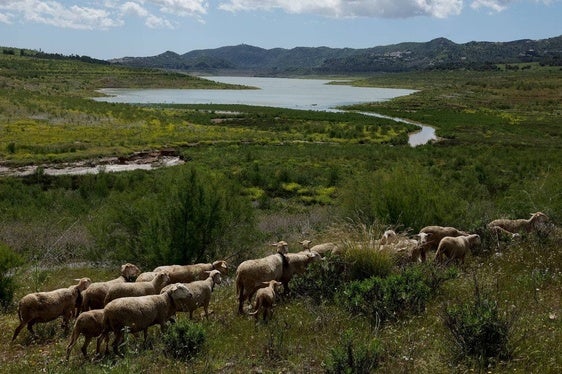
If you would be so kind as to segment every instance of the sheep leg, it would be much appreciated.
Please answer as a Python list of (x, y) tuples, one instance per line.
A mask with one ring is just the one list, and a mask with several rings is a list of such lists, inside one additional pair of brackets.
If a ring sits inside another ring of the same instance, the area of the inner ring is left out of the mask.
[(118, 356), (121, 356), (119, 352), (119, 346), (124, 336), (124, 332), (121, 330), (114, 332), (115, 337), (112, 345), (113, 347), (114, 354)]
[(66, 349), (66, 360), (69, 360), (70, 355), (71, 351), (77, 340), (79, 336), (78, 330), (76, 329), (74, 329), (74, 330), (69, 343)]
[(241, 316), (242, 315), (244, 314), (243, 305), (245, 300), (244, 295), (244, 287), (242, 286), (241, 285), (240, 290), (238, 297), (239, 304), (238, 308), (238, 312)]
[[(96, 347), (96, 356), (99, 356), (101, 351), (101, 346), (103, 339), (103, 335), (101, 335), (97, 338)], [(106, 349), (107, 351), (107, 346)]]
[(36, 335), (33, 329), (33, 325), (35, 324), (35, 321), (31, 320), (33, 321), (29, 321), (27, 325), (27, 328), (30, 333), (35, 339)]
[(20, 332), (23, 327), (27, 324), (27, 321), (21, 321), (19, 326), (16, 329), (13, 336), (12, 341), (14, 341)]
[(86, 336), (85, 339), (83, 346), (82, 345), (81, 350), (83, 354), (84, 358), (87, 358), (88, 354), (87, 353), (87, 348), (89, 344), (92, 339), (92, 337), (90, 336)]

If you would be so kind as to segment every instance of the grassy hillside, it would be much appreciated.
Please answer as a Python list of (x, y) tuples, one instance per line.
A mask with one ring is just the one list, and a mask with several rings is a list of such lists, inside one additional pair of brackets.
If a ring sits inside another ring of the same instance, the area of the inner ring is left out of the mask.
[[(5, 165), (69, 161), (173, 147), (187, 161), (185, 165), (148, 172), (51, 177), (40, 171), (26, 178), (0, 177), (0, 342), (0, 371), (13, 373), (35, 371), (64, 372), (139, 372), (172, 371), (205, 373), (290, 372), (405, 372), (440, 373), (477, 371), (506, 372), (559, 372), (562, 368), (561, 338), (562, 234), (558, 226), (562, 216), (561, 70), (539, 66), (482, 73), (456, 71), (374, 76), (355, 84), (417, 88), (418, 93), (392, 101), (355, 107), (419, 121), (437, 127), (440, 142), (411, 149), (405, 142), (408, 127), (388, 121), (351, 114), (320, 113), (240, 106), (130, 105), (100, 103), (88, 99), (100, 87), (119, 78), (122, 86), (150, 83), (151, 87), (190, 86), (200, 80), (154, 71), (138, 71), (72, 61), (40, 60), (4, 54), (0, 58), (0, 160)], [(34, 341), (26, 330), (10, 344), (17, 321), (15, 302), (29, 292), (66, 287), (83, 275), (99, 281), (116, 277), (119, 264), (133, 261), (145, 271), (166, 263), (210, 261), (227, 257), (232, 269), (213, 295), (209, 320), (198, 315), (191, 325), (183, 314), (165, 336), (153, 326), (147, 345), (129, 335), (124, 358), (111, 355), (93, 362), (82, 359), (76, 346), (69, 362), (63, 360), (68, 337), (60, 328), (60, 321), (35, 326), (39, 337)], [(271, 253), (269, 243), (283, 238), (294, 252), (303, 238), (337, 242), (348, 251), (346, 255), (325, 260), (291, 282), (292, 292), (278, 301), (272, 322), (265, 324), (236, 314), (237, 304), (233, 281), (234, 270), (241, 261)], [(483, 241), (462, 266), (436, 266), (430, 257), (429, 264), (404, 264), (399, 259), (373, 250), (372, 243), (386, 228), (412, 233), (429, 224), (449, 225), (480, 234)], [(484, 226), (498, 217), (525, 218), (537, 210), (548, 214), (553, 225), (513, 240), (493, 237)], [(191, 351), (174, 358), (170, 335), (187, 325), (191, 342), (200, 332), (206, 341), (201, 352)]]

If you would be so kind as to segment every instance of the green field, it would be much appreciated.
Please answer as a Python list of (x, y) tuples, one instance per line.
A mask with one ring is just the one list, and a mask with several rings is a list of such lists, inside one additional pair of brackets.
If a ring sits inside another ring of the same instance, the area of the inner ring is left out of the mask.
[[(27, 177), (0, 177), (0, 342), (0, 372), (195, 372), (200, 373), (297, 372), (418, 372), (422, 373), (477, 372), (561, 372), (562, 308), (560, 297), (562, 282), (562, 233), (558, 226), (562, 216), (562, 69), (537, 65), (494, 71), (433, 71), (379, 75), (355, 80), (353, 84), (418, 89), (417, 93), (390, 101), (351, 108), (406, 118), (436, 127), (439, 142), (414, 148), (407, 146), (408, 125), (352, 113), (328, 113), (241, 106), (145, 105), (112, 104), (90, 100), (102, 87), (226, 87), (184, 74), (0, 54), (0, 166), (42, 165), (129, 155), (135, 152), (173, 148), (187, 163), (162, 170), (53, 177), (39, 171)], [(214, 291), (209, 321), (196, 314), (195, 326), (203, 330), (206, 341), (203, 351), (188, 361), (171, 357), (157, 326), (152, 328), (148, 345), (139, 338), (129, 337), (124, 359), (110, 355), (94, 362), (82, 359), (76, 346), (69, 363), (63, 360), (67, 341), (58, 321), (35, 326), (40, 338), (33, 340), (25, 329), (14, 343), (9, 343), (17, 323), (16, 302), (27, 293), (70, 286), (76, 277), (89, 276), (95, 281), (113, 278), (120, 263), (134, 262), (147, 271), (161, 264), (211, 261), (227, 257), (232, 268), (225, 282)], [(241, 261), (271, 253), (268, 243), (285, 239), (293, 252), (299, 251), (298, 241), (307, 238), (317, 242), (333, 241), (350, 250), (344, 258), (329, 258), (292, 281), (293, 292), (278, 302), (272, 322), (265, 324), (237, 315), (233, 271)], [(453, 226), (482, 235), (482, 244), (462, 266), (440, 267), (433, 263), (397, 265), (396, 259), (373, 251), (369, 244), (388, 228), (412, 234), (427, 225)], [(544, 231), (498, 241), (484, 228), (494, 218), (526, 218), (534, 211), (546, 212), (552, 224)], [(471, 326), (487, 331), (487, 338), (476, 339)], [(469, 321), (465, 331), (452, 322)], [(496, 341), (501, 349), (484, 353)]]

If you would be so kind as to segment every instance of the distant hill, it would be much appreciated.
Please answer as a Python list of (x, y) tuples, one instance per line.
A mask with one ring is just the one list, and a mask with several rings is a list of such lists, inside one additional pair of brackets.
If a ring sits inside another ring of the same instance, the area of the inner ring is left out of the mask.
[(411, 42), (363, 49), (316, 47), (300, 47), (289, 49), (278, 48), (266, 49), (244, 44), (213, 49), (193, 50), (182, 55), (169, 51), (156, 56), (146, 57), (127, 57), (110, 60), (111, 63), (132, 66), (171, 69), (191, 72), (226, 73), (245, 73), (270, 75), (283, 74), (334, 74), (405, 71), (413, 70), (466, 68), (473, 69), (494, 69), (496, 64), (506, 63), (535, 62), (551, 65), (562, 65), (562, 36), (534, 41), (527, 39), (508, 42), (473, 42), (458, 44), (444, 38), (440, 38), (421, 43)]

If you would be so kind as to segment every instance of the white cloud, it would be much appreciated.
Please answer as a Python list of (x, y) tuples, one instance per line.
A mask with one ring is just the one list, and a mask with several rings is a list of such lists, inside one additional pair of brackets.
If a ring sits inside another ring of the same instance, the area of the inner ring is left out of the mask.
[(168, 17), (184, 17), (193, 18), (201, 21), (201, 17), (207, 13), (208, 3), (204, 0), (139, 0), (135, 1), (109, 0), (100, 1), (90, 0), (76, 0), (72, 1), (60, 0), (0, 0), (0, 23), (12, 23), (16, 20), (45, 24), (63, 28), (92, 30), (97, 29), (107, 29), (121, 26), (125, 24), (125, 17), (132, 16), (143, 18), (146, 25), (151, 28), (173, 28), (174, 24)]
[(238, 11), (267, 10), (280, 9), (289, 13), (308, 13), (340, 18), (367, 17), (396, 18), (405, 18), (423, 15), (441, 18), (460, 14), (463, 6), (463, 0), (338, 0), (229, 0), (218, 5), (220, 9), (234, 12)]
[(482, 8), (488, 8), (496, 12), (500, 12), (506, 9), (509, 4), (513, 2), (512, 0), (475, 0), (471, 3), (471, 7), (475, 9)]

